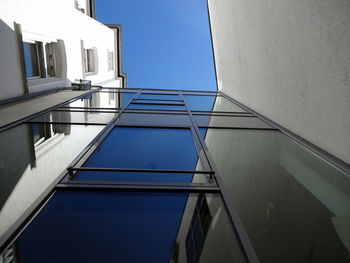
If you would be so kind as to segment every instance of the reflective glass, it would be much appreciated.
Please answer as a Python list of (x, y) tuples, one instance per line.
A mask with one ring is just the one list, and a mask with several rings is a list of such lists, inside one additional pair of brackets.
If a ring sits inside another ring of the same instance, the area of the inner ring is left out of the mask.
[(164, 94), (154, 94), (146, 93), (142, 93), (139, 98), (140, 99), (144, 99), (167, 100), (180, 100), (179, 96), (178, 95)]
[(87, 111), (83, 112), (69, 111), (51, 111), (51, 112), (43, 114), (38, 117), (31, 119), (30, 122), (44, 122), (67, 123), (80, 123), (84, 124), (87, 123), (104, 124), (108, 124), (116, 115), (117, 117), (117, 113), (94, 112)]
[(184, 95), (186, 102), (190, 110), (196, 111), (194, 110), (201, 111), (212, 111), (213, 109), (214, 104), (215, 100), (215, 96), (198, 96), (188, 95)]
[(85, 171), (83, 172), (79, 172), (78, 175), (74, 178), (75, 180), (96, 181), (107, 181), (130, 182), (143, 182), (172, 183), (207, 183), (206, 176), (210, 176), (205, 174), (181, 173), (167, 173), (133, 172), (112, 172), (90, 171)]
[(113, 129), (111, 132), (101, 144), (98, 149), (83, 166), (90, 167), (125, 168), (152, 169), (166, 169), (189, 170), (195, 170), (198, 159), (198, 154), (195, 148), (190, 129), (172, 129), (150, 128), (133, 128), (119, 127)]
[(213, 111), (234, 112), (246, 112), (246, 111), (232, 103), (230, 101), (223, 97), (219, 96), (202, 96), (184, 95), (186, 101), (191, 111)]
[(122, 92), (96, 92), (94, 93), (86, 96), (86, 97), (74, 101), (65, 105), (65, 107), (72, 107), (93, 108), (113, 108), (115, 109), (124, 107), (132, 98), (136, 93)]
[(25, 63), (26, 75), (27, 78), (40, 76), (39, 65), (39, 60), (38, 55), (37, 46), (35, 43), (31, 43), (23, 42), (23, 50)]
[(125, 125), (143, 125), (147, 126), (156, 125), (165, 125), (163, 126), (172, 125), (191, 125), (191, 122), (188, 116), (189, 115), (169, 114), (153, 114), (143, 113), (145, 114), (137, 113), (128, 113), (124, 112), (118, 119), (118, 124)]
[(15, 254), (20, 255), (21, 261), (27, 262), (168, 262), (172, 259), (176, 262), (211, 262), (245, 262), (240, 246), (229, 219), (222, 201), (218, 194), (173, 193), (96, 191), (57, 191), (47, 204), (13, 244)]
[(215, 102), (214, 106), (213, 111), (233, 112), (246, 112), (245, 110), (238, 106), (233, 103), (227, 99), (221, 96), (217, 96)]
[(60, 124), (24, 124), (0, 133), (0, 230), (0, 237), (17, 219), (57, 178), (75, 158), (105, 126), (92, 126)]
[(350, 180), (349, 175), (342, 172), (319, 157), (284, 135), (276, 131), (267, 131), (208, 129), (205, 139), (206, 144), (218, 170), (226, 188), (231, 196), (237, 211), (261, 262), (348, 262), (349, 252), (346, 248), (350, 214)]
[(162, 110), (185, 110), (187, 109), (183, 106), (171, 105), (167, 105), (149, 104), (130, 104), (128, 108), (129, 109), (145, 109)]
[(272, 129), (272, 127), (267, 124), (256, 117), (249, 116), (245, 117), (237, 116), (222, 116), (200, 115), (193, 115), (193, 116), (196, 121), (198, 126), (221, 127), (244, 128), (267, 129)]

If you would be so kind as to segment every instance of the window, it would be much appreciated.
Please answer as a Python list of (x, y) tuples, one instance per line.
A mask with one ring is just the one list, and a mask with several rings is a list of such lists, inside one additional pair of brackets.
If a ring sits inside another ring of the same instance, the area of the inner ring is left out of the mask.
[(39, 54), (38, 47), (37, 43), (33, 43), (23, 42), (23, 47), (25, 63), (26, 75), (27, 78), (35, 77), (39, 77), (40, 76), (39, 61)]
[(23, 44), (24, 59), (26, 72), (26, 78), (41, 78), (52, 77), (56, 76), (56, 69), (55, 48), (54, 43), (49, 43), (34, 41), (24, 41)]
[(95, 57), (94, 55), (95, 53), (93, 48), (89, 49), (84, 49), (84, 62), (85, 72), (88, 73), (92, 73), (96, 71), (95, 68), (96, 63), (95, 62)]
[(113, 51), (111, 51), (107, 50), (108, 60), (108, 71), (114, 70), (114, 62), (113, 55)]

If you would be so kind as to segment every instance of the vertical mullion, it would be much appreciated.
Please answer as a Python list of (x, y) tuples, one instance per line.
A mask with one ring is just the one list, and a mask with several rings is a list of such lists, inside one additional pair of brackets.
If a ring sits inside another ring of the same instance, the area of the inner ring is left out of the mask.
[[(131, 103), (131, 99), (118, 113), (118, 115), (112, 119), (109, 123), (95, 138), (75, 160), (70, 164), (68, 168), (69, 174), (64, 177), (62, 181), (63, 182), (64, 182), (69, 180), (73, 178), (74, 172), (69, 168), (73, 166), (78, 167), (82, 167), (82, 166), (90, 157), (99, 146), (102, 142), (109, 134), (113, 129), (118, 119), (125, 110), (129, 105)], [(138, 96), (141, 92), (141, 90), (136, 93), (132, 99)]]
[(180, 97), (184, 100), (185, 106), (189, 114), (189, 116), (202, 148), (207, 159), (211, 169), (214, 173), (215, 178), (221, 194), (222, 198), (227, 210), (232, 224), (236, 232), (242, 246), (242, 248), (249, 262), (256, 263), (260, 262), (257, 256), (253, 247), (246, 231), (242, 223), (234, 206), (231, 198), (228, 193), (228, 192), (225, 188), (224, 184), (221, 177), (216, 169), (215, 164), (202, 137), (200, 136), (200, 132), (198, 127), (193, 117), (186, 101), (181, 91), (180, 92)]

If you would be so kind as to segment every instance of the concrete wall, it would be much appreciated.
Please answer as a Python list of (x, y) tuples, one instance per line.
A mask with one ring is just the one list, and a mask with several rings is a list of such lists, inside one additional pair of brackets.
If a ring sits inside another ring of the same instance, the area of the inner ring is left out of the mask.
[(276, 0), (208, 0), (211, 22), (219, 90), (223, 91), (237, 100), (345, 161), (350, 163), (350, 20), (350, 2), (346, 0), (310, 0), (298, 1)]
[[(51, 42), (62, 40), (66, 60), (62, 64), (67, 68), (56, 78), (37, 79), (33, 81), (28, 81), (29, 92), (33, 92), (56, 87), (69, 85), (69, 81), (73, 81), (83, 78), (91, 80), (94, 84), (111, 80), (115, 80), (115, 70), (108, 71), (108, 59), (107, 50), (114, 51), (116, 43), (114, 31), (106, 26), (75, 9), (73, 0), (13, 0), (9, 1), (1, 0), (0, 3), (0, 62), (0, 100), (22, 95), (24, 93), (18, 47), (14, 32), (14, 22), (21, 24), (23, 40), (33, 40)], [(85, 76), (83, 70), (82, 42), (84, 48), (94, 48), (97, 50), (98, 66), (97, 72)]]

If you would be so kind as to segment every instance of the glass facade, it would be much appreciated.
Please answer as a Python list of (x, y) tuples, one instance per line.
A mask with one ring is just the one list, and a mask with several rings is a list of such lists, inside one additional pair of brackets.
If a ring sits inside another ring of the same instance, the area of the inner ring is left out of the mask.
[(223, 93), (209, 92), (193, 92), (102, 88), (80, 99), (73, 100), (0, 133), (1, 179), (0, 243), (3, 263), (11, 257), (17, 262), (247, 262), (348, 262), (350, 256), (348, 238), (350, 207), (350, 176), (253, 114), (243, 109)]

